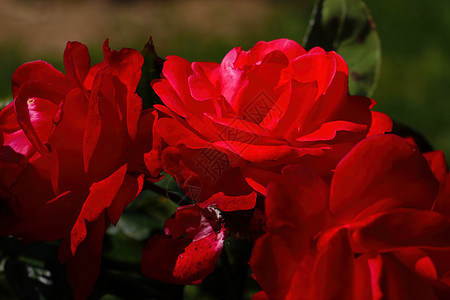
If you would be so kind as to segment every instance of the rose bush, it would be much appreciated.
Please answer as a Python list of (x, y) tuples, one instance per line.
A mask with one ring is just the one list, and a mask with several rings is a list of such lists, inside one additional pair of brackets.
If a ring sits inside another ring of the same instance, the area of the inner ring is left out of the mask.
[(152, 110), (142, 111), (142, 100), (135, 92), (140, 77), (143, 59), (137, 50), (123, 49), (118, 52), (110, 49), (106, 40), (103, 48), (104, 58), (102, 62), (91, 67), (87, 47), (77, 42), (69, 42), (64, 53), (65, 75), (46, 62), (36, 61), (22, 65), (14, 72), (12, 83), (14, 102), (5, 107), (0, 114), (1, 149), (0, 154), (0, 179), (1, 203), (0, 234), (18, 236), (27, 242), (63, 240), (59, 250), (59, 260), (67, 263), (67, 276), (74, 293), (74, 299), (86, 299), (92, 289), (99, 272), (103, 236), (108, 225), (117, 223), (124, 208), (135, 198), (142, 188), (144, 177), (155, 178), (159, 176), (158, 151), (158, 138), (152, 134), (157, 114)]
[(195, 199), (203, 209), (212, 204), (225, 211), (251, 209), (255, 206), (256, 192), (265, 194), (265, 187), (271, 179), (279, 173), (285, 164), (298, 163), (310, 167), (324, 176), (329, 176), (339, 160), (359, 141), (367, 136), (391, 130), (391, 120), (383, 114), (371, 111), (375, 101), (368, 98), (348, 95), (348, 68), (343, 59), (334, 52), (327, 52), (317, 47), (307, 51), (296, 42), (286, 39), (267, 42), (259, 42), (247, 52), (235, 47), (226, 55), (221, 63), (201, 62), (190, 63), (184, 59), (176, 56), (168, 56), (163, 67), (163, 79), (154, 81), (153, 88), (166, 106), (158, 105), (154, 107), (168, 115), (159, 119), (157, 125), (158, 132), (167, 145), (161, 157), (164, 170), (173, 176), (190, 198)]
[(429, 165), (415, 146), (394, 135), (372, 136), (356, 145), (338, 164), (330, 186), (314, 172), (302, 166), (288, 166), (284, 168), (282, 181), (269, 184), (266, 205), (267, 231), (255, 244), (250, 262), (254, 274), (263, 291), (256, 294), (252, 299), (448, 299), (450, 295), (450, 267), (448, 258), (450, 254), (450, 221), (448, 213), (448, 204), (450, 200), (448, 181), (449, 176), (442, 152), (435, 152), (426, 155)]

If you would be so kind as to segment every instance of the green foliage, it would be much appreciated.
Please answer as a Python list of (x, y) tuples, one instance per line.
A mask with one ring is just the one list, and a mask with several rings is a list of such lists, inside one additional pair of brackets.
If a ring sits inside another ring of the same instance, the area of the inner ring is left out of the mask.
[(371, 96), (375, 89), (380, 71), (381, 61), (381, 50), (380, 41), (374, 23), (366, 6), (361, 0), (317, 0), (311, 19), (310, 27), (304, 39), (303, 44), (306, 49), (310, 49), (318, 45), (328, 51), (334, 50), (342, 56), (347, 62), (349, 69), (349, 82), (350, 94), (354, 95)]

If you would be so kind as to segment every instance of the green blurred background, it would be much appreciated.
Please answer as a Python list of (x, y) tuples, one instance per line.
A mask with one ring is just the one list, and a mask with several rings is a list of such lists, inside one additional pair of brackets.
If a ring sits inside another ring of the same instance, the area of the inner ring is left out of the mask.
[[(314, 0), (285, 1), (231, 0), (98, 0), (94, 1), (56, 0), (39, 1), (27, 0), (1, 0), (0, 8), (0, 99), (11, 98), (10, 85), (11, 75), (18, 66), (27, 61), (40, 59), (48, 61), (62, 71), (62, 54), (67, 40), (77, 40), (88, 45), (94, 62), (101, 61), (101, 45), (106, 37), (110, 38), (110, 45), (116, 49), (127, 47), (141, 49), (151, 34), (158, 53), (162, 57), (173, 54), (182, 56), (192, 61), (197, 60), (219, 61), (227, 51), (236, 46), (248, 49), (258, 41), (285, 37), (301, 41), (308, 23)], [(387, 113), (394, 119), (410, 126), (427, 137), (435, 149), (442, 149), (450, 159), (450, 97), (446, 89), (450, 86), (448, 74), (450, 67), (450, 17), (450, 0), (436, 0), (426, 3), (420, 0), (365, 0), (377, 25), (382, 44), (382, 69), (378, 87), (373, 97), (378, 103), (375, 109)]]

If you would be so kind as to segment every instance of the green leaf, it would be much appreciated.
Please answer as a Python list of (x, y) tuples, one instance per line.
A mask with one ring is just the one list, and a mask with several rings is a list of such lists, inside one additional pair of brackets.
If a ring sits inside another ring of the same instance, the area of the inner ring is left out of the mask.
[(335, 51), (343, 57), (347, 63), (349, 68), (349, 82), (350, 94), (370, 97), (374, 92), (379, 76), (381, 64), (381, 44), (374, 22), (366, 5), (360, 0), (317, 0), (310, 22), (309, 28), (303, 40), (303, 46), (308, 50), (316, 46), (320, 46), (327, 51)]
[(143, 99), (143, 108), (151, 108), (155, 104), (163, 104), (159, 98), (156, 94), (151, 86), (151, 81), (160, 77), (164, 60), (157, 55), (155, 49), (152, 38), (151, 36), (141, 52), (144, 58), (144, 63), (142, 69), (142, 74), (141, 79), (138, 85), (137, 90), (138, 95)]

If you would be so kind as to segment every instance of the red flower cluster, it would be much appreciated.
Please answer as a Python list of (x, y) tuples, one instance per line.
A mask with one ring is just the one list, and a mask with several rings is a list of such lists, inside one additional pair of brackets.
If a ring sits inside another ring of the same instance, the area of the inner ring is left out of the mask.
[[(248, 232), (257, 232), (250, 262), (254, 277), (263, 289), (253, 299), (450, 299), (450, 177), (442, 152), (420, 153), (413, 142), (391, 134), (392, 122), (386, 115), (371, 110), (375, 103), (371, 98), (348, 95), (348, 68), (339, 54), (316, 48), (307, 51), (294, 41), (282, 39), (258, 43), (247, 52), (235, 47), (220, 63), (190, 62), (172, 55), (164, 63), (162, 78), (153, 82), (152, 86), (165, 105), (155, 105), (156, 110), (143, 110), (141, 98), (135, 93), (144, 59), (136, 50), (124, 49), (117, 52), (104, 45), (104, 61), (91, 67), (86, 46), (75, 42), (68, 43), (64, 56), (66, 76), (45, 62), (32, 62), (19, 67), (13, 76), (14, 101), (0, 112), (0, 189), (1, 195), (0, 234), (17, 236), (28, 242), (62, 240), (59, 252), (60, 261), (68, 263), (68, 278), (77, 300), (87, 298), (99, 273), (103, 236), (109, 224), (116, 224), (123, 210), (141, 191), (144, 179), (157, 180), (162, 170), (173, 176), (183, 190), (196, 204), (179, 207), (174, 216), (166, 221), (164, 233), (153, 235), (143, 250), (142, 273), (149, 277), (177, 284), (198, 284), (213, 271), (224, 245), (224, 240), (234, 230), (228, 225), (242, 213), (249, 213)], [(258, 195), (265, 212), (261, 219), (255, 206)]]
[[(157, 131), (166, 144), (161, 157), (163, 169), (174, 177), (186, 193), (203, 208), (213, 205), (223, 211), (248, 210), (255, 206), (256, 192), (265, 196), (266, 233), (256, 241), (250, 263), (256, 279), (263, 289), (254, 299), (404, 299), (416, 294), (425, 300), (448, 297), (450, 283), (449, 279), (450, 231), (447, 168), (441, 152), (426, 154), (429, 165), (418, 149), (408, 141), (394, 135), (382, 135), (392, 127), (390, 119), (383, 114), (370, 111), (374, 103), (370, 98), (348, 96), (348, 71), (345, 62), (335, 53), (316, 48), (307, 52), (295, 42), (288, 40), (277, 40), (270, 42), (260, 42), (248, 51), (235, 48), (227, 54), (221, 63), (190, 63), (179, 57), (168, 57), (163, 69), (163, 79), (154, 82), (153, 87), (166, 105), (155, 107), (166, 114), (157, 121)], [(206, 246), (212, 238), (214, 251), (221, 252), (223, 227), (210, 225), (203, 231), (205, 220), (198, 208), (188, 214), (180, 209), (166, 224), (166, 236), (156, 236), (150, 240), (144, 253), (143, 271), (151, 277), (177, 283), (198, 283), (217, 261), (217, 256)], [(155, 258), (157, 251), (165, 253), (163, 262)], [(180, 228), (173, 235), (175, 225)], [(186, 237), (178, 238), (184, 232)]]
[(324, 182), (320, 176), (302, 166), (285, 166), (282, 181), (269, 184), (266, 202), (267, 232), (255, 244), (250, 263), (255, 276), (263, 290), (251, 299), (450, 299), (450, 222), (449, 218), (450, 178), (441, 152), (427, 154), (428, 163), (415, 146), (394, 135), (381, 135), (368, 138), (357, 145), (341, 160), (336, 169), (330, 186)]
[(135, 91), (140, 78), (143, 59), (137, 50), (123, 49), (119, 52), (111, 51), (106, 40), (104, 47), (104, 61), (91, 67), (87, 48), (78, 42), (69, 42), (64, 53), (65, 75), (43, 61), (30, 62), (19, 67), (14, 74), (12, 82), (14, 101), (2, 110), (0, 117), (1, 148), (0, 153), (0, 179), (1, 203), (0, 234), (5, 235), (15, 235), (27, 241), (38, 241), (63, 240), (59, 250), (59, 257), (62, 262), (68, 261), (67, 275), (76, 299), (85, 299), (91, 291), (99, 272), (103, 235), (108, 225), (117, 223), (124, 208), (135, 198), (142, 188), (144, 175), (158, 177), (160, 172), (157, 161), (152, 161), (153, 152), (158, 150), (152, 138), (152, 128), (157, 116), (154, 110), (142, 111), (142, 101)]

